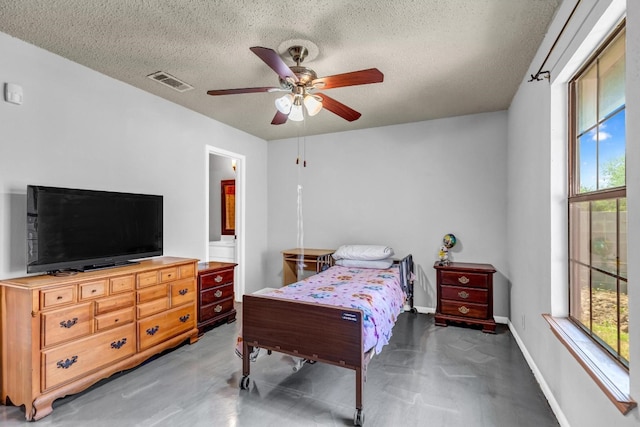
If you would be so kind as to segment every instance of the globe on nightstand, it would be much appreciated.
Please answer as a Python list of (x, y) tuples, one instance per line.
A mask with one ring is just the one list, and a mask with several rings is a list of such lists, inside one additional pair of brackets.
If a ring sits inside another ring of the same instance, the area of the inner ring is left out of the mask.
[(446, 234), (443, 238), (443, 244), (446, 248), (450, 249), (450, 248), (454, 247), (457, 241), (455, 235), (448, 233), (450, 234)]

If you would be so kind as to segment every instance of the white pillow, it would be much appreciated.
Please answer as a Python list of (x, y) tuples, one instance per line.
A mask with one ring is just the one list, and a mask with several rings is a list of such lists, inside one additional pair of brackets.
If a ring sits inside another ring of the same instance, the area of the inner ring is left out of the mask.
[(390, 268), (393, 263), (393, 259), (391, 258), (381, 260), (362, 260), (344, 259), (340, 259), (335, 262), (336, 265), (340, 266), (358, 268), (367, 268), (382, 269), (386, 269)]
[(389, 258), (394, 255), (393, 249), (387, 246), (375, 245), (344, 245), (339, 247), (333, 255), (333, 258), (337, 260), (341, 259), (362, 260), (381, 260)]

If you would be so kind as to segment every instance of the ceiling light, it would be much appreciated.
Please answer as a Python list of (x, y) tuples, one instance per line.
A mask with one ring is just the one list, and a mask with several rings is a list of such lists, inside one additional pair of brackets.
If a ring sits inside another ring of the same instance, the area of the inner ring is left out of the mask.
[(304, 104), (308, 112), (309, 116), (313, 116), (317, 114), (322, 108), (323, 106), (322, 104), (315, 96), (311, 95), (306, 95), (304, 99)]
[(291, 111), (293, 96), (292, 94), (287, 94), (275, 100), (275, 105), (278, 111), (284, 114), (289, 114), (290, 110)]
[(291, 108), (288, 118), (293, 121), (303, 121), (304, 119), (302, 105), (298, 105), (294, 104)]

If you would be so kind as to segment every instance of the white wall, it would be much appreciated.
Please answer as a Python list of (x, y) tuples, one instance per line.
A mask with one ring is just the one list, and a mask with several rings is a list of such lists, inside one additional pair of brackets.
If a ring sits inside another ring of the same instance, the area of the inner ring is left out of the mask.
[(268, 285), (280, 284), (282, 265), (280, 251), (297, 246), (297, 184), (303, 186), (303, 202), (304, 246), (312, 248), (335, 248), (342, 244), (389, 244), (399, 257), (411, 253), (417, 265), (419, 280), (416, 286), (415, 304), (428, 309), (435, 309), (435, 271), (433, 267), (443, 235), (450, 232), (457, 236), (458, 242), (450, 254), (454, 261), (492, 263), (498, 270), (495, 279), (495, 315), (509, 316), (509, 291), (506, 279), (506, 157), (507, 131), (506, 111), (309, 137), (305, 139), (307, 168), (299, 168), (296, 164), (298, 139), (289, 139), (269, 142), (269, 221), (269, 249), (267, 275)]
[[(553, 334), (541, 313), (566, 314), (567, 266), (566, 238), (567, 220), (566, 184), (567, 141), (566, 116), (566, 82), (595, 44), (605, 36), (620, 13), (614, 10), (624, 10), (625, 0), (583, 0), (544, 69), (551, 69), (551, 81), (531, 82), (523, 81), (510, 107), (508, 117), (508, 259), (511, 288), (511, 320), (514, 331), (523, 344), (550, 395), (550, 401), (563, 425), (586, 427), (594, 426), (637, 426), (640, 422), (638, 408), (623, 416)], [(630, 301), (640, 300), (640, 292), (634, 284), (640, 274), (640, 232), (637, 213), (640, 209), (640, 151), (636, 141), (640, 130), (640, 1), (627, 1), (628, 14), (627, 21), (627, 191), (629, 218), (628, 254)], [(537, 71), (574, 5), (576, 0), (568, 0), (563, 3), (528, 73)], [(636, 366), (640, 361), (639, 334), (631, 333), (631, 395), (637, 399), (640, 395), (640, 373)], [(630, 303), (630, 331), (640, 330), (640, 305)], [(608, 20), (607, 30), (599, 32), (593, 41), (594, 29), (604, 24)]]
[(266, 248), (266, 142), (84, 67), (4, 34), (0, 32), (0, 83), (17, 83), (24, 88), (24, 104), (19, 106), (0, 101), (0, 270), (0, 278), (26, 275), (26, 185), (32, 184), (157, 194), (164, 195), (164, 254), (206, 259), (207, 227), (206, 181), (208, 177), (206, 145), (218, 147), (246, 156), (246, 281), (257, 282), (264, 276), (262, 258)]

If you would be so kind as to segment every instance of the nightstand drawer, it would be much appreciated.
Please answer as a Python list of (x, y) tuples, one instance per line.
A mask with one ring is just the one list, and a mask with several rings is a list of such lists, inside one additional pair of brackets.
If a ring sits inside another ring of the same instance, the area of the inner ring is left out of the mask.
[(450, 300), (464, 302), (470, 302), (474, 303), (487, 304), (488, 300), (488, 291), (485, 289), (451, 286), (447, 286), (443, 285), (441, 288), (441, 296), (443, 300)]
[(228, 299), (206, 306), (201, 306), (199, 315), (201, 319), (208, 319), (213, 318), (217, 316), (222, 315), (230, 311), (234, 308), (234, 303), (233, 299)]
[(441, 303), (441, 313), (449, 315), (473, 318), (484, 319), (488, 318), (488, 306), (485, 304), (480, 304), (463, 302), (447, 301), (442, 300)]
[(233, 284), (221, 286), (215, 288), (207, 289), (201, 293), (201, 305), (206, 305), (232, 297), (234, 293)]
[(210, 274), (202, 275), (200, 279), (201, 281), (201, 290), (219, 286), (228, 283), (233, 282), (233, 269), (228, 269), (230, 270), (221, 271)]
[(441, 284), (446, 285), (453, 285), (471, 287), (488, 288), (487, 278), (487, 274), (482, 274), (466, 272), (442, 271), (441, 276)]

